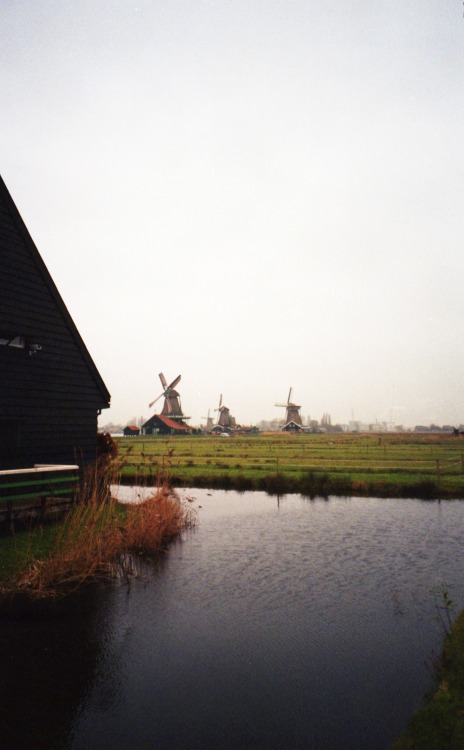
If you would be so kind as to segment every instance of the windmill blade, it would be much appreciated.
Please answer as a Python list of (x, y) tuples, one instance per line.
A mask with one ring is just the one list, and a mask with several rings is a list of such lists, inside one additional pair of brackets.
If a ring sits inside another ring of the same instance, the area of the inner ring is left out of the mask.
[(170, 413), (173, 411), (172, 405), (171, 403), (171, 399), (167, 398), (166, 399), (165, 404), (167, 412)]
[(181, 379), (181, 375), (179, 375), (168, 387), (167, 385), (167, 389), (175, 388), (175, 386), (179, 383)]
[(162, 384), (164, 390), (166, 390), (168, 386), (167, 383), (166, 379), (163, 373), (159, 373), (159, 377)]
[(151, 408), (164, 394), (164, 392), (163, 392), (155, 399), (149, 404), (149, 408)]
[(284, 407), (286, 408), (288, 404), (286, 403), (275, 403), (275, 406), (278, 407)]
[(287, 403), (290, 403), (292, 391), (292, 387), (291, 386), (289, 391)]
[(222, 394), (220, 394), (219, 407), (220, 410), (222, 403)]

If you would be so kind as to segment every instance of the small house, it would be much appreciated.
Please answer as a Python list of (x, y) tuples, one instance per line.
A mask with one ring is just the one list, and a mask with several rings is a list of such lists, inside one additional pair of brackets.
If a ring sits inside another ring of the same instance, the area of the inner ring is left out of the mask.
[(304, 431), (304, 430), (303, 426), (299, 423), (293, 420), (290, 420), (282, 427), (282, 431), (289, 432), (300, 432)]
[(127, 425), (123, 430), (123, 435), (126, 436), (139, 436), (140, 434), (140, 428), (135, 425)]

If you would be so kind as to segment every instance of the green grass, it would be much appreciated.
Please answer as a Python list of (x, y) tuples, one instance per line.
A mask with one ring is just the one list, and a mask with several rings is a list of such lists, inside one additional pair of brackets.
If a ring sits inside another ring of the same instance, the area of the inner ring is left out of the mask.
[(413, 717), (403, 735), (392, 745), (391, 750), (462, 750), (464, 746), (464, 611), (457, 619), (445, 641), (441, 663), (437, 669), (435, 689), (427, 697), (423, 706)]
[(228, 488), (272, 491), (273, 485), (283, 492), (318, 492), (322, 490), (328, 494), (344, 494), (429, 497), (462, 497), (464, 493), (464, 441), (448, 434), (418, 434), (414, 433), (353, 435), (349, 434), (318, 434), (288, 435), (281, 432), (254, 436), (243, 435), (227, 438), (208, 436), (117, 438), (122, 482), (154, 481), (159, 472), (168, 472), (172, 483), (179, 486)]
[(53, 546), (57, 531), (57, 525), (47, 525), (33, 529), (29, 532), (21, 532), (14, 535), (0, 536), (0, 582), (2, 586), (10, 587), (27, 564), (33, 559), (45, 559), (49, 554)]

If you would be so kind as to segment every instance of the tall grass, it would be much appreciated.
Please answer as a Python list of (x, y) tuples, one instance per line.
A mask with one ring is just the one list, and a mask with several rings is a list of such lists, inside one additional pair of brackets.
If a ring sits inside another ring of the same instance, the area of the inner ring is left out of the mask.
[(0, 590), (3, 595), (25, 594), (33, 598), (50, 597), (73, 591), (91, 581), (130, 575), (134, 571), (129, 555), (142, 553), (151, 557), (155, 556), (165, 549), (168, 543), (194, 522), (193, 512), (182, 504), (166, 484), (153, 490), (153, 494), (139, 505), (123, 506), (110, 496), (108, 490), (108, 476), (104, 477), (99, 467), (87, 475), (79, 500), (70, 511), (63, 522), (55, 526), (44, 551), (40, 536), (45, 534), (43, 529), (30, 530), (25, 551), (23, 546), (22, 559), (14, 576)]

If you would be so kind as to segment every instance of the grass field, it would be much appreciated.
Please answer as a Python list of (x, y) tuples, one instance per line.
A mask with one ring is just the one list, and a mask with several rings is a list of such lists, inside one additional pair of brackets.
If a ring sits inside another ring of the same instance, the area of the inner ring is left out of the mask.
[(344, 494), (416, 497), (464, 497), (464, 439), (444, 433), (322, 434), (304, 434), (266, 433), (252, 436), (238, 435), (230, 438), (207, 436), (117, 438), (122, 482), (154, 482), (158, 474), (168, 474), (173, 485), (245, 490), (256, 489), (277, 493), (300, 492), (310, 495)]

